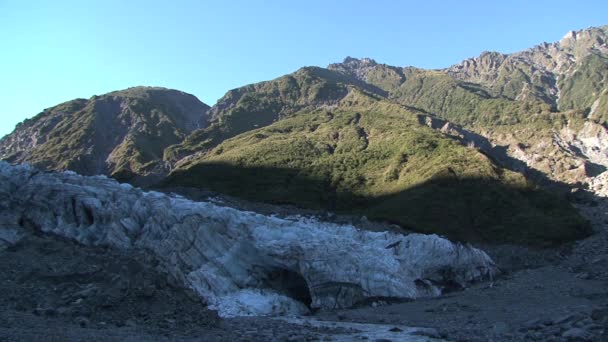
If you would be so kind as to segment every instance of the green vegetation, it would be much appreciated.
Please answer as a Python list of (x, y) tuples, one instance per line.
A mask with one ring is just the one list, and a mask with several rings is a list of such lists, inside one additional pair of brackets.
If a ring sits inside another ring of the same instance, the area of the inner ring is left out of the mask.
[[(519, 66), (513, 70), (500, 69), (493, 87), (487, 87), (483, 85), (454, 79), (446, 71), (425, 70), (412, 67), (404, 68), (398, 68), (381, 64), (377, 64), (367, 71), (366, 82), (381, 90), (373, 93), (400, 104), (426, 112), (431, 113), (443, 118), (462, 125), (485, 125), (490, 126), (507, 125), (526, 122), (530, 115), (552, 112), (552, 105), (543, 100), (545, 94), (535, 90), (542, 89), (542, 84), (536, 79), (531, 80), (529, 75), (533, 72), (531, 66)], [(521, 93), (526, 82), (532, 82), (532, 87), (530, 99), (525, 101), (514, 100)]]
[[(608, 128), (608, 60), (600, 45), (606, 41), (606, 28), (592, 29), (563, 45), (544, 44), (512, 56), (489, 52), (447, 70), (425, 70), (412, 67), (400, 68), (352, 58), (325, 68), (306, 67), (286, 76), (229, 91), (211, 110), (190, 95), (165, 89), (138, 87), (91, 98), (71, 101), (48, 110), (18, 126), (19, 139), (0, 141), (0, 154), (13, 161), (33, 163), (51, 169), (70, 169), (87, 174), (104, 172), (127, 182), (150, 174), (161, 176), (172, 167), (174, 171), (162, 182), (167, 186), (182, 185), (206, 188), (254, 200), (294, 204), (304, 207), (326, 209), (388, 220), (418, 231), (443, 234), (456, 240), (545, 245), (570, 241), (590, 234), (588, 225), (565, 200), (541, 190), (519, 173), (507, 169), (488, 156), (418, 122), (420, 114), (432, 114), (487, 137), (498, 145), (496, 158), (518, 170), (525, 161), (512, 162), (501, 151), (520, 152), (533, 161), (528, 176), (574, 182), (588, 176), (578, 157), (552, 141), (556, 133), (566, 127), (575, 132), (591, 120)], [(14, 147), (25, 137), (35, 137), (36, 144)]]
[(174, 161), (196, 152), (207, 150), (225, 140), (251, 130), (269, 125), (278, 120), (288, 117), (297, 111), (335, 104), (348, 93), (348, 89), (358, 82), (339, 73), (316, 67), (305, 67), (292, 74), (281, 77), (274, 80), (247, 86), (228, 92), (215, 108), (226, 108), (221, 110), (213, 108), (211, 112), (213, 119), (207, 128), (198, 131), (187, 137), (183, 143), (171, 147), (167, 149), (164, 156), (165, 160)]
[(89, 100), (80, 99), (64, 103), (46, 110), (34, 118), (19, 125), (18, 130), (28, 131), (29, 135), (36, 137), (37, 141), (25, 154), (21, 151), (9, 151), (8, 159), (19, 162), (28, 162), (47, 169), (61, 170), (70, 169), (83, 174), (93, 174), (106, 173), (122, 180), (127, 180), (136, 175), (145, 175), (151, 172), (162, 159), (165, 148), (181, 141), (200, 124), (208, 107), (191, 95), (162, 88), (136, 87), (99, 96), (94, 96)]
[(484, 155), (419, 124), (416, 115), (392, 103), (375, 101), (362, 93), (352, 93), (342, 103), (364, 103), (352, 106), (342, 105), (341, 109), (304, 111), (263, 128), (254, 130), (225, 141), (175, 170), (164, 183), (167, 187), (176, 185), (202, 187), (254, 200), (278, 203), (290, 203), (311, 208), (328, 209), (392, 221), (422, 232), (436, 232), (457, 240), (543, 244), (557, 243), (584, 236), (589, 232), (586, 224), (567, 203), (536, 188), (520, 174), (499, 167)]
[[(215, 121), (207, 128), (194, 133), (182, 143), (165, 151), (165, 160), (177, 160), (176, 156), (197, 155), (179, 166), (163, 184), (203, 187), (253, 200), (295, 204), (304, 207), (333, 210), (392, 221), (419, 231), (440, 233), (455, 239), (468, 241), (507, 242), (542, 245), (570, 241), (590, 233), (588, 225), (567, 202), (537, 188), (522, 175), (503, 168), (477, 150), (464, 147), (454, 140), (419, 124), (415, 111), (429, 112), (456, 123), (478, 129), (521, 130), (529, 142), (550, 137), (552, 130), (586, 120), (580, 112), (556, 113), (550, 104), (539, 100), (543, 93), (524, 102), (512, 99), (522, 92), (523, 82), (537, 82), (528, 78), (528, 69), (521, 67), (498, 77), (499, 90), (454, 79), (444, 72), (376, 65), (367, 72), (365, 87), (353, 75), (316, 68), (305, 68), (292, 75), (235, 90), (215, 107)], [(323, 101), (300, 90), (318, 88), (320, 84), (330, 84), (336, 90)]]
[(551, 106), (545, 103), (536, 101), (532, 102), (516, 101), (505, 98), (489, 96), (489, 91), (478, 85), (457, 81), (442, 72), (416, 70), (411, 73), (406, 81), (395, 90), (392, 97), (393, 100), (437, 115), (443, 118), (462, 125), (502, 125), (518, 123), (524, 121), (532, 114), (547, 113), (551, 112)]
[(590, 110), (596, 100), (598, 100), (595, 110), (596, 115), (592, 117), (596, 122), (608, 125), (608, 86), (606, 82), (608, 79), (608, 58), (598, 54), (589, 54), (581, 63), (579, 68), (574, 72), (572, 76), (561, 80), (559, 85), (563, 93), (559, 102), (559, 109), (564, 110), (581, 109)]
[(366, 81), (371, 84), (389, 93), (393, 92), (407, 79), (402, 69), (390, 66), (384, 65), (379, 65), (374, 68), (368, 73)]

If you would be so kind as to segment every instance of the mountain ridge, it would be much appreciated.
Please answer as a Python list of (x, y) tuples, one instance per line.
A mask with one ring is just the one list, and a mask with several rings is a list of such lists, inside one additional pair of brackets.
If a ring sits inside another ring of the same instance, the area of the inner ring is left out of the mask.
[[(230, 90), (211, 108), (194, 98), (178, 97), (195, 108), (196, 116), (179, 118), (186, 110), (163, 96), (136, 97), (137, 105), (130, 102), (129, 89), (63, 105), (86, 121), (65, 121), (56, 135), (70, 138), (29, 148), (15, 143), (38, 134), (24, 125), (0, 141), (0, 156), (14, 162), (30, 161), (45, 168), (74, 170), (85, 173), (106, 173), (125, 182), (151, 179), (147, 184), (201, 187), (254, 199), (325, 209), (364, 212), (371, 217), (388, 220), (427, 232), (439, 232), (459, 240), (527, 243), (562, 242), (586, 235), (585, 224), (561, 197), (545, 193), (535, 185), (561, 184), (564, 188), (587, 189), (599, 195), (608, 195), (608, 190), (600, 186), (608, 165), (607, 134), (608, 100), (605, 81), (608, 73), (607, 27), (602, 27), (570, 33), (559, 42), (542, 44), (514, 54), (487, 52), (444, 69), (430, 70), (381, 64), (370, 58), (345, 58), (342, 63), (331, 63), (327, 68), (305, 67), (284, 76)], [(94, 128), (87, 131), (96, 109), (82, 110), (93, 103), (101, 109), (107, 99), (119, 96), (129, 99), (127, 105), (114, 104), (113, 117), (123, 116), (135, 121), (116, 126), (124, 131), (111, 139), (103, 137), (92, 142), (87, 140)], [(477, 207), (492, 209), (500, 222), (488, 221), (485, 213), (472, 210)], [(434, 217), (437, 207), (452, 214), (448, 222)], [(436, 200), (436, 207), (424, 207), (424, 197)], [(521, 213), (513, 223), (506, 213), (515, 211)], [(560, 223), (549, 219), (558, 212), (564, 214)], [(466, 203), (462, 207), (451, 205), (451, 200)], [(104, 153), (94, 149), (104, 145)], [(45, 117), (54, 118), (52, 109)], [(484, 146), (471, 142), (470, 137)]]
[(138, 173), (145, 176), (155, 173), (154, 168), (158, 166), (162, 169), (163, 165), (153, 165), (162, 155), (162, 149), (181, 140), (188, 134), (204, 125), (204, 116), (208, 107), (192, 95), (178, 91), (159, 87), (133, 87), (127, 89), (85, 99), (72, 100), (47, 109), (36, 116), (17, 125), (15, 131), (0, 140), (0, 157), (13, 162), (29, 162), (44, 168), (56, 170), (70, 169), (85, 174), (108, 174), (113, 176), (130, 178), (130, 173)]

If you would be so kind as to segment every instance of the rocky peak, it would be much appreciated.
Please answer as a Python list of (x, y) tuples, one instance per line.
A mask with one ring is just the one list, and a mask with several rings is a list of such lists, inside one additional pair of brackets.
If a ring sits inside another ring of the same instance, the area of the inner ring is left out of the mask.
[(574, 31), (570, 31), (560, 40), (560, 44), (564, 45), (572, 41), (573, 39), (575, 42), (576, 38), (576, 32)]
[(559, 42), (551, 43), (543, 43), (526, 50), (510, 54), (503, 54), (495, 52), (484, 52), (477, 57), (468, 59), (444, 70), (457, 80), (478, 83), (489, 88), (494, 96), (502, 96), (513, 99), (531, 99), (540, 100), (552, 105), (556, 106), (560, 100), (560, 86), (558, 79), (563, 80), (573, 75), (585, 61), (586, 57), (592, 54), (604, 55), (608, 54), (608, 47), (605, 43), (608, 39), (608, 26), (575, 31), (569, 31)]
[[(574, 63), (594, 51), (603, 54), (608, 53), (608, 47), (605, 43), (608, 39), (608, 26), (595, 27), (577, 31), (570, 31), (557, 43), (543, 43), (526, 50), (510, 54), (503, 54), (496, 52), (482, 52), (479, 57), (471, 58), (466, 60), (447, 69), (449, 73), (461, 79), (484, 80), (478, 76), (491, 72), (495, 73), (503, 63), (513, 67), (517, 64), (525, 64), (539, 70), (559, 74), (567, 72)], [(489, 80), (492, 77), (484, 77)]]
[(353, 76), (360, 80), (365, 81), (368, 73), (372, 69), (378, 65), (376, 61), (370, 58), (363, 58), (359, 59), (348, 56), (344, 59), (342, 63), (337, 63), (329, 64), (327, 68), (330, 70), (337, 71)]
[(506, 59), (508, 55), (503, 54), (498, 52), (484, 51), (477, 57), (467, 59), (460, 63), (449, 68), (448, 71), (452, 75), (462, 79), (467, 79), (482, 83), (485, 81), (490, 81), (494, 76), (496, 72)]
[(587, 54), (592, 50), (596, 50), (606, 52), (608, 48), (605, 41), (608, 39), (608, 26), (604, 26), (602, 27), (595, 27), (577, 31), (569, 31), (559, 42), (559, 47), (567, 52), (571, 53), (578, 57), (584, 57), (579, 54)]
[(343, 60), (342, 64), (361, 65), (375, 65), (378, 63), (373, 59), (365, 57), (360, 59), (348, 56)]

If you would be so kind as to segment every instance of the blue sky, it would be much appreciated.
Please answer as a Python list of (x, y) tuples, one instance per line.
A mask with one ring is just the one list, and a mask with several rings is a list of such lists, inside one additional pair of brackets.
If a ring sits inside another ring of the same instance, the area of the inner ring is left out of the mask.
[(396, 1), (379, 0), (321, 1), (313, 0), (299, 1), (196, 1), (114, 0), (64, 1), (0, 0), (0, 136), (10, 132), (18, 122), (56, 104), (78, 97), (85, 98), (136, 85), (153, 85), (179, 89), (195, 95), (211, 106), (228, 90), (243, 85), (277, 77), (307, 65), (325, 66), (349, 56), (375, 58), (378, 62), (402, 66), (411, 65), (428, 68), (443, 68), (486, 50), (514, 52), (542, 42), (559, 40), (567, 31), (608, 24), (608, 1), (433, 1)]

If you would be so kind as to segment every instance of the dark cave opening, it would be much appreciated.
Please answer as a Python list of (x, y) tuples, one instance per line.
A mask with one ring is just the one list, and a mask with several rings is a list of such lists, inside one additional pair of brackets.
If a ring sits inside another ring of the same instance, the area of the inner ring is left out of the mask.
[(311, 308), (312, 298), (306, 281), (299, 273), (280, 268), (276, 268), (268, 272), (267, 282), (270, 287), (282, 293), (287, 296), (296, 300), (304, 304), (309, 308)]

